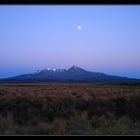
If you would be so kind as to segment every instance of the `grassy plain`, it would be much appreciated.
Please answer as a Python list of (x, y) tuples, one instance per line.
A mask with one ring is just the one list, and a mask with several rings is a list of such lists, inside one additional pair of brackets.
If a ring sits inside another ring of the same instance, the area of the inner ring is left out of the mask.
[(140, 135), (140, 85), (106, 85), (84, 84), (59, 84), (1, 84), (0, 87), (0, 135)]

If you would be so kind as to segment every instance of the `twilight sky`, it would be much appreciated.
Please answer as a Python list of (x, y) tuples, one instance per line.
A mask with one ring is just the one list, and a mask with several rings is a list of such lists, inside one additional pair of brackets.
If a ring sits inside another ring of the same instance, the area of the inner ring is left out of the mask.
[(89, 6), (72, 5), (54, 6), (49, 5), (31, 6), (18, 5), (16, 6), (1, 6), (0, 7), (0, 78), (14, 76), (18, 74), (31, 73), (39, 69), (54, 68), (68, 68), (75, 65), (91, 71), (99, 72), (103, 72), (107, 74), (125, 76), (137, 78), (140, 78), (140, 6), (119, 6), (115, 5), (105, 6), (100, 5), (100, 6), (95, 5)]

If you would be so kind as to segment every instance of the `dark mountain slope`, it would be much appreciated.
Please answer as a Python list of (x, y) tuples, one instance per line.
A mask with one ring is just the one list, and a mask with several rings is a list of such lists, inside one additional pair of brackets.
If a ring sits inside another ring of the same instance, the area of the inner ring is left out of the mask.
[(26, 74), (13, 77), (5, 79), (1, 79), (0, 82), (9, 82), (7, 83), (20, 82), (20, 83), (23, 82), (27, 83), (30, 82), (64, 82), (77, 83), (75, 82), (82, 83), (102, 83), (106, 84), (117, 83), (139, 83), (140, 81), (140, 79), (135, 79), (124, 77), (108, 75), (103, 73), (95, 72), (93, 72), (87, 71), (81, 68), (76, 66), (72, 66), (72, 67), (66, 70), (67, 69), (48, 69), (36, 72), (37, 73), (30, 74)]

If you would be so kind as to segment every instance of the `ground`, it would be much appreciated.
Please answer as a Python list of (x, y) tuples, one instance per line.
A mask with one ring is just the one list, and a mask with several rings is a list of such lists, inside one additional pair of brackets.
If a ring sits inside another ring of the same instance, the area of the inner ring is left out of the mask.
[(106, 85), (84, 84), (58, 84), (53, 83), (51, 84), (1, 84), (0, 87), (0, 135), (140, 135), (140, 85)]

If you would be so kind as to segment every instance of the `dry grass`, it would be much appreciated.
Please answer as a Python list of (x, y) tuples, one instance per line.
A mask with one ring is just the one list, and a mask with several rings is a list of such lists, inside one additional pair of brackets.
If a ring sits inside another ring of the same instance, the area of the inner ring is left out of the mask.
[(83, 84), (17, 84), (11, 84), (3, 85), (1, 83), (0, 88), (0, 134), (5, 135), (10, 134), (14, 135), (18, 134), (29, 135), (31, 134), (36, 135), (76, 135), (86, 135), (119, 134), (127, 134), (131, 135), (135, 134), (140, 134), (140, 86), (122, 85), (105, 85)]

